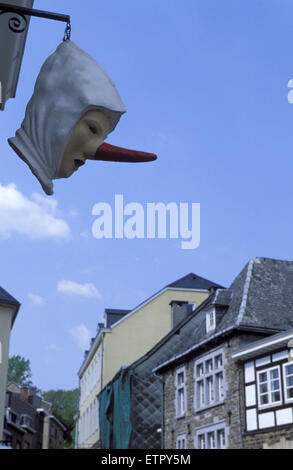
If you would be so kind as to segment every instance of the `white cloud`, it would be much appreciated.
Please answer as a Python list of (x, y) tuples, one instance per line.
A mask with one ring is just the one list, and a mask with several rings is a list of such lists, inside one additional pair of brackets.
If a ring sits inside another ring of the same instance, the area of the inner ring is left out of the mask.
[(69, 332), (75, 342), (82, 350), (86, 350), (89, 349), (92, 336), (92, 335), (89, 329), (83, 324), (70, 328)]
[(44, 298), (36, 294), (30, 293), (29, 292), (28, 296), (32, 302), (36, 305), (41, 305), (45, 303), (47, 301)]
[(60, 292), (71, 295), (77, 295), (89, 298), (96, 298), (101, 299), (102, 297), (100, 293), (96, 287), (92, 283), (80, 284), (73, 281), (67, 280), (62, 280), (58, 282), (57, 291)]
[(19, 191), (13, 182), (5, 186), (0, 185), (0, 235), (4, 238), (9, 238), (12, 233), (16, 233), (27, 236), (31, 238), (42, 238), (53, 237), (65, 239), (70, 236), (70, 228), (66, 221), (61, 218), (58, 211), (58, 203), (55, 199), (42, 196), (42, 195), (35, 193), (28, 197), (24, 195)]

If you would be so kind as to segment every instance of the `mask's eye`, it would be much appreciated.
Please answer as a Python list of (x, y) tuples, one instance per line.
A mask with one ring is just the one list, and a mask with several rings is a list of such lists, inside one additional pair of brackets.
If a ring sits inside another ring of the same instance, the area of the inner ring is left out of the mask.
[(98, 135), (98, 132), (97, 128), (91, 125), (89, 125), (89, 129), (91, 132), (91, 133), (96, 135), (97, 133)]

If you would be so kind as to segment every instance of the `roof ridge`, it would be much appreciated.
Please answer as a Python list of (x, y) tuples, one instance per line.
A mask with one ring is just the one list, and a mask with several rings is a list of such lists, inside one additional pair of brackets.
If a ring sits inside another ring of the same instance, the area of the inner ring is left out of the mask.
[(242, 298), (236, 323), (237, 326), (241, 323), (246, 310), (248, 294), (249, 289), (252, 276), (252, 274), (254, 263), (259, 263), (261, 262), (259, 258), (255, 257), (256, 258), (251, 258), (247, 266), (247, 269), (246, 278), (244, 282)]

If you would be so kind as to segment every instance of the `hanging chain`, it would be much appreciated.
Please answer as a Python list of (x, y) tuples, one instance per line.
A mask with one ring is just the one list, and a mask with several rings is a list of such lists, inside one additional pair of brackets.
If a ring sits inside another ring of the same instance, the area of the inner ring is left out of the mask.
[(71, 24), (72, 23), (68, 22), (67, 23), (64, 36), (63, 41), (65, 41), (70, 40), (71, 34)]

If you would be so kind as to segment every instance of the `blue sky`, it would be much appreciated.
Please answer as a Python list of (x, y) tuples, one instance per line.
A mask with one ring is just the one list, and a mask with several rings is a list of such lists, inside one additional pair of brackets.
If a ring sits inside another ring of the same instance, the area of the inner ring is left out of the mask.
[[(0, 284), (22, 303), (11, 337), (10, 354), (19, 354), (30, 360), (35, 384), (42, 389), (72, 389), (78, 385), (77, 372), (81, 364), (87, 339), (95, 335), (98, 322), (102, 321), (105, 308), (132, 308), (165, 285), (191, 272), (228, 286), (251, 257), (258, 256), (293, 260), (292, 243), (293, 105), (288, 102), (288, 81), (293, 78), (293, 55), (292, 2), (288, 0), (186, 0), (180, 3), (170, 0), (132, 0), (99, 2), (88, 0), (83, 2), (36, 0), (33, 7), (72, 15), (72, 41), (89, 53), (103, 66), (116, 84), (127, 110), (108, 142), (113, 144), (157, 153), (160, 157), (155, 163), (138, 165), (88, 162), (72, 178), (55, 182), (54, 197), (45, 197), (38, 182), (6, 142), (20, 125), (40, 67), (63, 39), (64, 23), (32, 18), (29, 32), (16, 97), (7, 103), (5, 111), (0, 114), (0, 150), (3, 164), (0, 183), (0, 247), (1, 259)], [(97, 240), (91, 235), (93, 205), (98, 202), (113, 203), (115, 194), (123, 194), (125, 203), (135, 201), (144, 205), (148, 202), (201, 203), (201, 244), (196, 250), (181, 250), (179, 240)], [(14, 203), (8, 204), (10, 195)]]

